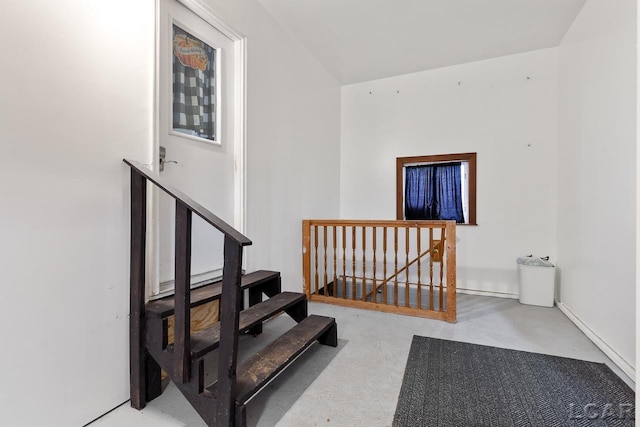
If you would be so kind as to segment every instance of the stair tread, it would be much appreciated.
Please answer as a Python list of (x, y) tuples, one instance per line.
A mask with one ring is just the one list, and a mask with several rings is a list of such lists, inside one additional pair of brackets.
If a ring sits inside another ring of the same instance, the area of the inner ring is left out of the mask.
[[(222, 285), (222, 280), (216, 280), (211, 283), (192, 290), (191, 295), (191, 308), (219, 299), (221, 295)], [(164, 298), (148, 302), (145, 307), (146, 313), (155, 317), (165, 318), (174, 314), (174, 300), (173, 295)], [(241, 288), (244, 289), (250, 288), (279, 277), (280, 273), (275, 271), (261, 270), (241, 275)]]
[[(239, 316), (239, 332), (243, 332), (274, 315), (306, 299), (305, 295), (301, 293), (287, 292), (283, 292), (242, 311)], [(196, 332), (191, 335), (191, 352), (193, 358), (199, 358), (218, 347), (220, 338), (220, 323), (217, 323), (201, 331)]]
[(238, 366), (236, 403), (241, 406), (308, 347), (335, 323), (335, 319), (323, 316), (310, 315), (266, 347)]

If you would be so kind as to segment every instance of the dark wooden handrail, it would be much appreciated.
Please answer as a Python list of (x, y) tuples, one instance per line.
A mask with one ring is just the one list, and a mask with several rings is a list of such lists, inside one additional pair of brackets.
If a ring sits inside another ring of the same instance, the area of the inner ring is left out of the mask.
[(179, 200), (193, 212), (199, 216), (204, 220), (242, 246), (247, 246), (252, 244), (251, 240), (239, 232), (233, 227), (208, 210), (185, 194), (168, 183), (156, 173), (140, 163), (129, 159), (123, 159), (124, 162), (175, 199)]
[(179, 384), (190, 382), (191, 373), (190, 332), (190, 282), (192, 213), (195, 213), (208, 223), (224, 234), (224, 260), (220, 309), (220, 350), (218, 372), (218, 383), (220, 392), (217, 397), (216, 410), (217, 425), (232, 426), (235, 415), (236, 372), (238, 343), (238, 326), (242, 300), (241, 282), (243, 247), (252, 244), (250, 240), (231, 226), (161, 178), (158, 174), (136, 161), (122, 159), (131, 169), (131, 232), (130, 313), (130, 352), (131, 400), (133, 408), (142, 409), (146, 403), (147, 387), (143, 379), (149, 365), (145, 351), (144, 333), (145, 327), (145, 246), (147, 198), (146, 181), (150, 181), (176, 200), (175, 245), (175, 309), (173, 367), (170, 379)]

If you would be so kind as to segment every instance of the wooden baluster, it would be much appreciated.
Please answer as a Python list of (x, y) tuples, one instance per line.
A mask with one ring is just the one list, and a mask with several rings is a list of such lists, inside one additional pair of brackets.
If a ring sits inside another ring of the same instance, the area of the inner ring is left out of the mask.
[[(417, 308), (421, 310), (421, 300), (422, 296), (421, 291), (421, 260), (418, 260), (417, 265)], [(421, 228), (418, 226), (416, 226), (416, 232), (417, 242), (416, 241), (418, 257), (422, 253), (421, 248)]]
[(323, 244), (324, 254), (323, 261), (324, 271), (323, 273), (325, 296), (330, 296), (333, 292), (329, 290), (328, 282), (327, 265), (327, 228), (326, 224), (323, 228)]
[(337, 268), (337, 249), (336, 245), (337, 237), (337, 226), (333, 225), (332, 227), (333, 245), (332, 243), (333, 253), (333, 283), (334, 297), (337, 297), (338, 293)]
[(356, 227), (352, 225), (352, 281), (351, 285), (352, 291), (352, 300), (356, 300), (356, 295), (357, 291), (356, 284), (356, 277), (355, 273), (356, 265)]
[(429, 242), (430, 254), (429, 259), (430, 277), (429, 300), (429, 309), (432, 310), (434, 309), (434, 304), (433, 273), (433, 261), (434, 253), (433, 255), (434, 247), (433, 233), (433, 229), (430, 225), (429, 230)]
[(407, 266), (405, 273), (406, 282), (405, 289), (405, 306), (410, 308), (410, 287), (409, 280), (410, 282), (409, 271), (409, 262), (410, 240), (410, 229), (407, 225), (405, 228), (405, 266)]
[(132, 169), (131, 174), (131, 204), (130, 269), (130, 316), (129, 320), (130, 326), (130, 388), (131, 406), (139, 410), (144, 408), (146, 404), (146, 388), (145, 373), (146, 369), (145, 344), (145, 298), (146, 218), (147, 186), (146, 178)]
[(372, 227), (373, 238), (372, 242), (373, 252), (373, 278), (372, 289), (373, 299), (372, 299), (374, 303), (378, 302), (377, 293), (376, 269), (377, 260), (376, 257), (377, 246), (376, 244), (377, 236), (377, 227)]
[(366, 284), (366, 228), (364, 225), (362, 228), (362, 285), (361, 283), (362, 291), (362, 301), (366, 301), (367, 297)]
[(318, 295), (319, 293), (319, 282), (318, 263), (319, 265), (318, 258), (318, 226), (314, 226), (314, 248), (315, 270), (315, 276), (314, 274), (315, 282), (315, 294)]
[(444, 244), (446, 237), (446, 233), (444, 227), (441, 230), (441, 236), (439, 248), (440, 271), (439, 274), (440, 278), (439, 289), (439, 310), (444, 311), (443, 297), (444, 298), (443, 292), (444, 290), (443, 285), (444, 263), (444, 256), (445, 256), (443, 248), (444, 248)]
[(387, 276), (387, 229), (386, 225), (383, 229), (383, 284), (382, 295), (383, 303), (386, 304), (388, 303), (387, 298), (387, 284), (386, 280)]
[(186, 205), (180, 201), (176, 201), (175, 224), (175, 282), (174, 345), (174, 354), (173, 381), (183, 384), (189, 381), (190, 373), (190, 289), (192, 218), (192, 213)]
[(237, 361), (238, 357), (238, 340), (239, 314), (241, 307), (241, 292), (240, 288), (241, 282), (243, 249), (241, 245), (233, 241), (230, 237), (226, 236), (224, 240), (224, 260), (221, 297), (220, 302), (220, 339), (218, 365), (218, 394), (216, 402), (216, 415), (217, 425), (230, 426), (234, 424), (233, 420), (236, 414), (235, 410)]
[(346, 273), (346, 259), (347, 255), (346, 250), (346, 226), (342, 226), (342, 244), (343, 264), (342, 286), (343, 288), (342, 298), (346, 299), (347, 297)]
[(394, 270), (395, 274), (394, 281), (394, 305), (398, 307), (398, 249), (398, 228), (394, 226)]

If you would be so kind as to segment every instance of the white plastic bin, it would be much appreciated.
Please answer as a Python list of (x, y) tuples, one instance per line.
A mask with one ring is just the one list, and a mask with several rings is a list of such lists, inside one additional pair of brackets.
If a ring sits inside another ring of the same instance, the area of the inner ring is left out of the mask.
[(519, 302), (525, 304), (549, 307), (553, 307), (554, 303), (555, 287), (555, 267), (530, 265), (518, 264), (520, 291)]

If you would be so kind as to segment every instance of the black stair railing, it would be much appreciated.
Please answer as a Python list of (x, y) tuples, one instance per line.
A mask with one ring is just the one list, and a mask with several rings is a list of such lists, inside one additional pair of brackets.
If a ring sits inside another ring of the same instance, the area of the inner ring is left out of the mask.
[(130, 281), (130, 367), (131, 405), (137, 409), (143, 409), (147, 401), (160, 394), (159, 369), (158, 364), (147, 355), (145, 347), (145, 277), (147, 194), (147, 181), (151, 182), (176, 200), (175, 239), (175, 312), (173, 368), (171, 375), (172, 381), (181, 384), (189, 382), (191, 374), (190, 331), (190, 278), (192, 215), (194, 213), (224, 234), (224, 260), (220, 309), (220, 336), (216, 415), (218, 425), (232, 425), (235, 415), (236, 369), (237, 363), (239, 314), (241, 309), (241, 293), (240, 289), (243, 247), (252, 244), (250, 240), (221, 219), (169, 184), (157, 174), (138, 162), (124, 159), (131, 168), (131, 228)]

